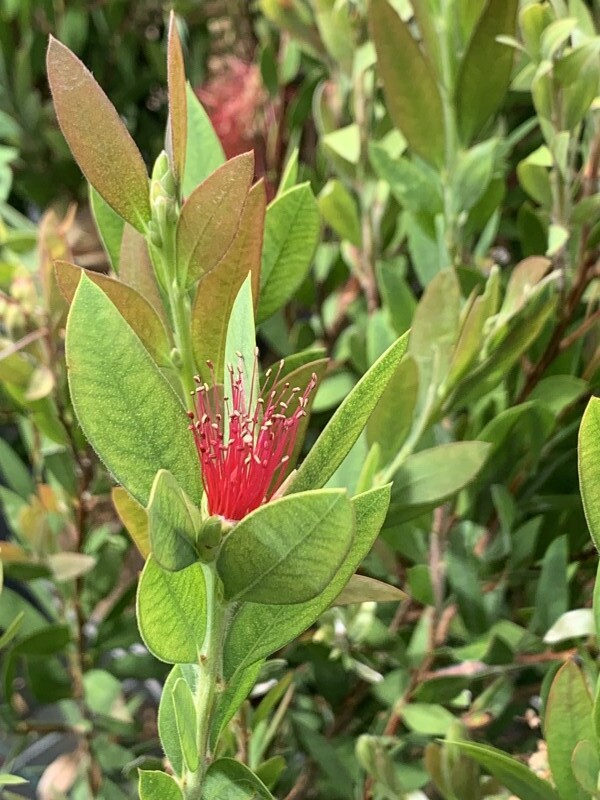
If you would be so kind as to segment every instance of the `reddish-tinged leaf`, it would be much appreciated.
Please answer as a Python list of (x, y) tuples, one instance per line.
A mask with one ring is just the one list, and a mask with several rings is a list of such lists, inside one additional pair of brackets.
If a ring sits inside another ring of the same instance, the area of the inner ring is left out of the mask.
[(168, 72), (169, 124), (171, 159), (177, 181), (181, 183), (184, 173), (185, 167), (187, 136), (187, 111), (185, 69), (183, 54), (175, 17), (175, 13), (171, 10), (169, 22), (168, 47), (168, 58), (167, 62)]
[(157, 283), (149, 254), (147, 244), (143, 236), (126, 223), (123, 232), (119, 262), (120, 264), (119, 279), (142, 295), (153, 307), (167, 328), (168, 321), (164, 306)]
[(184, 203), (178, 223), (176, 236), (177, 258), (177, 269), (181, 280), (189, 287), (203, 275), (209, 272), (218, 264), (232, 244), (238, 228), (254, 172), (254, 157), (252, 153), (245, 153), (227, 162), (199, 185)]
[(61, 129), (77, 162), (87, 179), (110, 206), (142, 233), (151, 216), (148, 179), (145, 165), (140, 153), (112, 104), (82, 62), (66, 47), (51, 36), (47, 54), (47, 72), (56, 112)]
[(249, 192), (236, 235), (232, 245), (217, 266), (203, 276), (198, 285), (192, 316), (192, 341), (197, 367), (204, 374), (207, 359), (213, 360), (216, 375), (223, 374), (228, 321), (237, 294), (247, 275), (251, 271), (255, 308), (260, 270), (266, 197), (263, 183), (259, 182)]
[(71, 304), (83, 271), (97, 285), (101, 288), (138, 336), (152, 357), (159, 366), (169, 367), (171, 346), (165, 329), (156, 312), (149, 302), (130, 286), (102, 274), (87, 270), (67, 262), (56, 261), (56, 273), (59, 286), (68, 302)]

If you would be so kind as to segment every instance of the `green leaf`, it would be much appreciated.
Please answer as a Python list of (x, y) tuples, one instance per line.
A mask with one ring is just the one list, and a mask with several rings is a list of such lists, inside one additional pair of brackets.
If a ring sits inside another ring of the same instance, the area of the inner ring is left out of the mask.
[(117, 213), (143, 233), (151, 216), (147, 170), (141, 155), (118, 114), (103, 91), (83, 64), (69, 49), (50, 36), (47, 58), (47, 72), (56, 112), (61, 129), (77, 162), (88, 181)]
[(579, 476), (581, 494), (586, 518), (591, 537), (597, 549), (600, 550), (600, 493), (597, 489), (600, 485), (600, 398), (592, 397), (589, 402), (583, 416), (579, 433), (578, 452)]
[(598, 781), (600, 770), (600, 759), (598, 755), (597, 745), (588, 740), (579, 741), (573, 752), (572, 759), (572, 765), (573, 773), (579, 785), (593, 797), (597, 795), (598, 785)]
[(175, 683), (172, 690), (173, 694), (173, 704), (175, 712), (176, 726), (183, 756), (188, 769), (193, 772), (198, 768), (199, 758), (197, 735), (197, 715), (193, 696), (188, 682), (183, 678), (179, 678)]
[(367, 423), (367, 441), (370, 446), (377, 442), (381, 450), (380, 465), (384, 466), (392, 460), (404, 442), (412, 428), (413, 418), (418, 396), (419, 386), (418, 368), (415, 360), (410, 356), (406, 356), (397, 367)]
[(175, 703), (173, 691), (175, 685), (179, 680), (183, 680), (187, 683), (192, 694), (196, 691), (199, 669), (196, 664), (176, 664), (167, 677), (161, 696), (158, 714), (158, 728), (162, 746), (175, 774), (182, 777), (184, 770), (184, 761), (177, 723)]
[(192, 343), (197, 367), (202, 375), (207, 378), (206, 361), (212, 360), (215, 374), (220, 377), (224, 372), (226, 361), (225, 352), (228, 323), (235, 299), (247, 275), (251, 271), (254, 306), (256, 306), (260, 273), (264, 218), (266, 197), (264, 183), (260, 182), (253, 187), (248, 194), (236, 236), (227, 253), (214, 269), (203, 275), (198, 284), (192, 315)]
[(362, 575), (355, 574), (351, 578), (340, 594), (335, 600), (332, 605), (338, 606), (372, 601), (377, 602), (399, 602), (408, 598), (403, 591), (396, 587), (378, 580)]
[(265, 504), (243, 519), (225, 539), (216, 565), (224, 583), (225, 595), (230, 601), (250, 601), (260, 603), (299, 603), (312, 599), (328, 585), (339, 568), (351, 545), (354, 525), (353, 507), (344, 490), (318, 490), (288, 496)]
[(375, 171), (380, 179), (388, 183), (392, 192), (402, 206), (416, 214), (422, 214), (432, 218), (438, 213), (442, 213), (443, 207), (442, 185), (438, 174), (428, 165), (420, 161), (412, 161), (407, 158), (393, 158), (384, 146), (378, 143), (370, 143), (369, 148), (369, 157)]
[(152, 553), (158, 564), (164, 569), (174, 571), (182, 570), (197, 561), (195, 542), (201, 523), (200, 513), (192, 504), (179, 487), (174, 477), (167, 470), (159, 470), (152, 488), (147, 511), (149, 537)]
[(330, 179), (320, 192), (318, 199), (319, 210), (324, 220), (338, 235), (342, 239), (346, 239), (358, 248), (361, 242), (361, 229), (356, 200), (339, 179)]
[(545, 634), (543, 638), (545, 643), (553, 645), (568, 640), (578, 638), (587, 638), (594, 635), (596, 629), (594, 619), (594, 612), (589, 608), (578, 608), (566, 612), (561, 615)]
[(254, 159), (252, 153), (246, 153), (227, 162), (197, 186), (184, 203), (177, 223), (176, 238), (177, 270), (181, 283), (190, 287), (204, 274), (211, 271), (222, 259), (235, 238), (254, 172)]
[(456, 203), (461, 212), (470, 210), (483, 196), (493, 177), (496, 154), (499, 142), (496, 137), (477, 144), (459, 157), (455, 175), (455, 181)]
[(240, 762), (230, 758), (221, 758), (211, 764), (206, 773), (203, 784), (202, 800), (260, 800), (273, 800), (273, 797), (257, 776), (252, 773), (250, 769)]
[(452, 714), (440, 705), (425, 703), (411, 703), (402, 708), (402, 720), (410, 730), (423, 735), (432, 736), (445, 735), (456, 720), (453, 714)]
[(238, 292), (232, 307), (227, 326), (223, 379), (224, 386), (229, 390), (230, 384), (229, 371), (232, 367), (236, 371), (238, 367), (243, 371), (244, 386), (249, 409), (253, 411), (258, 395), (257, 389), (258, 377), (256, 367), (256, 336), (254, 324), (254, 313), (251, 282), (253, 277), (249, 272)]
[(574, 775), (571, 761), (573, 753), (578, 743), (584, 740), (595, 741), (595, 733), (592, 720), (592, 700), (582, 672), (570, 659), (563, 665), (554, 678), (547, 699), (544, 721), (544, 731), (548, 749), (548, 761), (555, 786), (561, 796), (570, 800), (589, 800), (589, 796), (578, 783)]
[(10, 446), (3, 438), (0, 438), (0, 475), (6, 486), (21, 497), (26, 500), (35, 493), (35, 483), (29, 470)]
[(348, 395), (336, 411), (291, 481), (287, 492), (299, 492), (324, 485), (340, 465), (359, 437), (376, 405), (383, 394), (406, 350), (409, 337), (405, 334), (392, 345), (365, 374)]
[(265, 663), (262, 659), (244, 669), (237, 671), (233, 677), (227, 684), (224, 690), (219, 695), (216, 708), (211, 723), (211, 749), (215, 748), (220, 736), (254, 686)]
[[(66, 344), (70, 391), (74, 407), (84, 432), (110, 471), (143, 506), (147, 505), (156, 472), (162, 468), (169, 470), (182, 488), (194, 502), (200, 503), (201, 485), (196, 449), (188, 427), (189, 421), (184, 407), (134, 332), (102, 290), (83, 275), (73, 301), (67, 324)], [(98, 331), (110, 332), (110, 336), (98, 335)]]
[(147, 561), (140, 577), (137, 596), (137, 614), (140, 633), (147, 647), (157, 659), (170, 663), (191, 663), (196, 661), (204, 640), (207, 622), (206, 597), (206, 585), (202, 566), (198, 563), (174, 573), (162, 569), (151, 555)]
[(298, 177), (299, 148), (295, 147), (291, 153), (286, 163), (280, 182), (277, 193), (279, 196), (283, 194), (288, 190), (292, 188), (296, 185)]
[(423, 54), (407, 26), (386, 0), (371, 0), (369, 11), (370, 32), (378, 55), (378, 70), (382, 80), (388, 109), (393, 122), (405, 137), (413, 151), (429, 162), (439, 165), (443, 163), (445, 147), (443, 106), (440, 93), (431, 63)]
[(68, 302), (72, 303), (82, 275), (86, 276), (90, 281), (100, 287), (144, 345), (156, 363), (163, 368), (169, 368), (171, 364), (170, 354), (171, 346), (165, 327), (152, 305), (134, 289), (126, 284), (97, 272), (85, 270), (67, 262), (55, 261), (55, 267), (57, 280), (61, 290)]
[(394, 496), (400, 498), (401, 507), (438, 504), (451, 497), (466, 486), (475, 478), (487, 459), (491, 447), (487, 442), (473, 441), (451, 443), (424, 450), (410, 456), (401, 465), (394, 478)]
[(567, 571), (569, 555), (567, 537), (563, 535), (558, 537), (547, 546), (542, 562), (542, 568), (535, 596), (535, 610), (530, 625), (531, 630), (544, 634), (568, 608), (569, 592), (567, 577)]
[[(462, 60), (456, 83), (455, 97), (457, 106), (459, 131), (464, 142), (468, 145), (487, 121), (499, 108), (509, 87), (514, 53), (513, 49), (496, 40), (498, 36), (514, 36), (515, 32), (518, 7), (518, 0), (488, 0), (473, 32)], [(493, 69), (488, 68), (490, 64), (494, 65)]]
[(121, 487), (113, 487), (111, 495), (115, 509), (120, 519), (139, 551), (145, 561), (150, 553), (150, 545), (148, 529), (148, 520), (146, 510), (132, 497)]
[(140, 800), (183, 800), (183, 793), (173, 777), (162, 771), (138, 770), (139, 784), (138, 788)]
[(226, 678), (230, 678), (238, 669), (242, 670), (285, 645), (308, 627), (333, 603), (371, 548), (382, 526), (389, 504), (390, 486), (382, 486), (352, 498), (355, 515), (355, 535), (349, 551), (339, 569), (325, 590), (310, 602), (294, 605), (275, 605), (242, 604), (233, 617), (226, 639), (224, 654), (224, 671)]
[(225, 162), (225, 155), (219, 139), (214, 130), (207, 114), (188, 82), (186, 87), (187, 97), (187, 141), (185, 167), (183, 179), (183, 193), (185, 197), (189, 196), (199, 184)]
[(257, 323), (267, 319), (293, 296), (307, 275), (318, 240), (320, 224), (318, 207), (309, 183), (297, 185), (278, 197), (268, 206), (265, 223), (264, 244), (262, 256), (260, 297), (257, 314)]
[(167, 64), (168, 86), (169, 123), (169, 134), (168, 141), (173, 172), (177, 181), (181, 182), (185, 173), (185, 166), (188, 122), (187, 121), (187, 105), (185, 71), (184, 58), (175, 15), (172, 10), (169, 21)]
[(125, 220), (110, 207), (90, 183), (88, 184), (89, 192), (89, 201), (97, 230), (113, 270), (118, 273), (122, 238), (125, 224)]
[(0, 786), (9, 786), (20, 785), (28, 783), (26, 779), (19, 776), (7, 773), (0, 773)]
[(533, 771), (523, 764), (502, 751), (487, 745), (462, 742), (451, 742), (452, 746), (457, 748), (476, 761), (489, 772), (508, 789), (522, 800), (560, 800), (559, 796), (548, 782), (539, 778)]

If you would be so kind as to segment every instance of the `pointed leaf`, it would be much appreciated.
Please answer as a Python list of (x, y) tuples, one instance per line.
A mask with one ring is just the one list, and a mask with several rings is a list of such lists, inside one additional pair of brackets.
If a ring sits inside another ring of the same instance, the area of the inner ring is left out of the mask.
[(419, 379), (417, 363), (411, 356), (406, 356), (397, 367), (373, 412), (367, 424), (367, 441), (369, 445), (378, 444), (380, 448), (380, 467), (388, 464), (396, 454), (412, 429), (414, 411), (416, 406), (419, 388)]
[(183, 205), (177, 225), (176, 239), (177, 269), (180, 280), (188, 286), (192, 286), (202, 275), (211, 271), (221, 260), (231, 245), (238, 230), (243, 209), (254, 172), (254, 159), (252, 153), (245, 153), (227, 162), (213, 173), (192, 192)]
[(252, 275), (248, 274), (236, 296), (228, 322), (225, 347), (225, 360), (223, 376), (223, 385), (229, 389), (229, 370), (232, 366), (235, 369), (239, 368), (243, 371), (244, 387), (250, 411), (254, 408), (258, 396), (257, 387), (258, 376), (256, 372), (256, 337), (254, 323), (254, 313), (251, 283)]
[(167, 677), (162, 691), (158, 713), (158, 728), (162, 747), (176, 776), (183, 776), (185, 766), (181, 742), (179, 735), (176, 714), (174, 691), (174, 686), (179, 680), (183, 680), (187, 683), (192, 694), (196, 691), (199, 674), (199, 668), (197, 664), (176, 664)]
[(125, 223), (124, 219), (111, 208), (93, 186), (89, 183), (89, 201), (97, 230), (113, 270), (118, 274), (121, 245)]
[(121, 244), (119, 264), (119, 279), (142, 295), (152, 306), (165, 326), (169, 329), (169, 323), (165, 308), (156, 279), (148, 250), (148, 246), (143, 236), (126, 222), (124, 229)]
[(378, 59), (378, 71), (382, 79), (388, 110), (394, 124), (403, 134), (414, 152), (426, 160), (437, 165), (443, 163), (445, 147), (443, 107), (439, 89), (431, 63), (423, 54), (407, 26), (387, 0), (371, 0), (369, 11), (370, 28)]
[(250, 769), (240, 762), (230, 758), (221, 758), (214, 762), (208, 769), (203, 782), (203, 800), (274, 800), (272, 795), (256, 775), (252, 773)]
[(156, 472), (161, 468), (169, 469), (182, 488), (194, 502), (200, 502), (201, 486), (196, 448), (188, 428), (189, 421), (184, 407), (134, 332), (102, 290), (83, 274), (73, 301), (67, 324), (66, 344), (70, 391), (74, 407), (84, 432), (113, 475), (143, 505), (147, 504)]
[(355, 574), (332, 604), (336, 606), (373, 601), (376, 602), (399, 602), (407, 599), (407, 595), (403, 591), (396, 587), (366, 576)]
[(199, 184), (225, 162), (225, 155), (219, 139), (214, 130), (207, 114), (188, 82), (186, 87), (187, 101), (187, 141), (185, 167), (183, 179), (183, 193), (185, 197), (189, 196)]
[(192, 315), (192, 341), (197, 367), (202, 375), (208, 377), (206, 370), (206, 361), (212, 359), (216, 375), (222, 375), (225, 367), (225, 354), (228, 320), (236, 297), (249, 271), (252, 271), (254, 304), (256, 305), (257, 276), (260, 269), (265, 201), (264, 183), (260, 182), (253, 187), (248, 195), (235, 239), (226, 254), (214, 269), (202, 276), (197, 288)]
[(376, 405), (383, 394), (406, 350), (408, 342), (408, 335), (404, 335), (393, 344), (372, 366), (351, 391), (336, 411), (293, 478), (288, 488), (287, 492), (299, 492), (324, 485), (344, 459), (360, 435)]
[(457, 748), (476, 761), (499, 781), (522, 800), (561, 800), (549, 782), (541, 779), (529, 768), (506, 753), (487, 745), (462, 742), (451, 742), (452, 746)]
[(89, 182), (115, 211), (143, 233), (151, 216), (147, 170), (141, 155), (115, 109), (83, 63), (66, 47), (51, 36), (47, 56), (47, 73), (60, 127), (79, 166)]
[(354, 522), (352, 506), (344, 490), (321, 490), (292, 495), (267, 503), (243, 519), (225, 539), (217, 564), (225, 589), (225, 596), (231, 601), (245, 600), (261, 603), (300, 603), (313, 598), (327, 586), (339, 568), (351, 545)]
[(139, 581), (137, 599), (137, 617), (141, 636), (148, 649), (157, 659), (169, 663), (192, 663), (196, 662), (205, 637), (207, 617), (206, 585), (202, 566), (198, 563), (178, 572), (170, 572), (162, 569), (151, 555), (147, 561)]
[(178, 734), (184, 759), (188, 769), (193, 772), (197, 769), (199, 761), (197, 734), (197, 715), (191, 690), (185, 678), (178, 678), (173, 688), (173, 703)]
[[(514, 50), (505, 44), (497, 41), (498, 36), (515, 36), (518, 0), (488, 0), (473, 32), (462, 60), (456, 84), (456, 98), (459, 128), (464, 142), (468, 144), (500, 106), (510, 84)], [(493, 63), (493, 69), (488, 68)]]
[(266, 215), (260, 286), (260, 297), (257, 314), (257, 323), (264, 321), (291, 299), (307, 275), (318, 240), (320, 224), (318, 206), (309, 184), (305, 183), (297, 186), (280, 195), (269, 205)]
[(146, 770), (139, 770), (139, 786), (138, 788), (140, 800), (183, 800), (183, 794), (179, 786), (173, 778), (166, 773), (160, 771)]
[(173, 171), (178, 182), (182, 181), (184, 175), (185, 167), (187, 136), (187, 109), (185, 67), (181, 43), (178, 32), (175, 12), (171, 11), (169, 20), (167, 65), (168, 79), (169, 119), (170, 141), (172, 156)]

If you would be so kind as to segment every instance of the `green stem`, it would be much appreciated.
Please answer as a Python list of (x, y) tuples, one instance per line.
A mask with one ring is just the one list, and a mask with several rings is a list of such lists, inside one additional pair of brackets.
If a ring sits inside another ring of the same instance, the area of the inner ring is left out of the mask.
[(203, 779), (209, 757), (210, 733), (212, 719), (218, 692), (222, 681), (222, 656), (226, 609), (223, 603), (220, 581), (213, 565), (204, 565), (204, 571), (207, 587), (207, 628), (204, 642), (198, 658), (198, 677), (194, 700), (197, 720), (197, 741), (199, 757), (198, 768), (194, 771), (189, 771), (184, 775), (183, 787), (186, 800), (201, 800)]
[(457, 224), (453, 186), (453, 181), (455, 176), (459, 145), (455, 111), (453, 99), (453, 80), (451, 58), (449, 16), (455, 11), (453, 2), (447, 2), (444, 7), (443, 16), (440, 22), (440, 36), (442, 83), (440, 87), (443, 107), (445, 139), (445, 161), (442, 173), (444, 214), (445, 224), (445, 244), (452, 266), (458, 257)]

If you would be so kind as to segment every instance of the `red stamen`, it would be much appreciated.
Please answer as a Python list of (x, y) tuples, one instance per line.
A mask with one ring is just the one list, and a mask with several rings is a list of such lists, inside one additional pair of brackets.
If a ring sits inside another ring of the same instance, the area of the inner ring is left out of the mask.
[[(222, 398), (216, 383), (213, 365), (208, 363), (212, 381), (212, 388), (196, 379), (199, 385), (196, 391), (196, 414), (190, 413), (191, 425), (200, 460), (209, 513), (221, 516), (230, 521), (238, 521), (272, 497), (284, 481), (287, 465), (293, 452), (299, 425), (306, 412), (309, 397), (318, 382), (314, 373), (302, 396), (298, 387), (291, 388), (289, 383), (260, 395), (252, 409), (252, 397), (246, 398), (243, 364), (236, 370), (229, 366), (230, 393)], [(276, 386), (283, 365), (281, 361), (272, 386)], [(257, 372), (257, 355), (251, 381), (253, 388)], [(225, 439), (224, 419), (228, 419), (227, 441)], [(267, 381), (272, 374), (269, 369), (266, 376)]]

